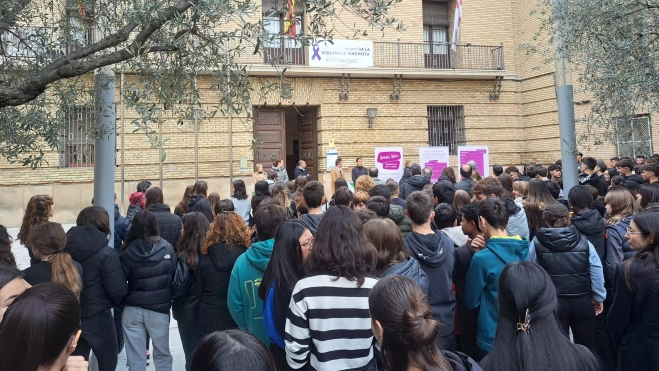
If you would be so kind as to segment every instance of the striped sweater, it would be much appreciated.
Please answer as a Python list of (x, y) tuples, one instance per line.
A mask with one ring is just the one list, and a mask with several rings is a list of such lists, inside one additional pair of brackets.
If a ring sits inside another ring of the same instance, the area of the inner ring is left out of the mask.
[(373, 359), (373, 336), (369, 311), (368, 299), (371, 289), (377, 281), (375, 277), (367, 276), (363, 285), (358, 288), (356, 282), (341, 278), (333, 280), (337, 277), (326, 274), (315, 274), (302, 279), (295, 285), (286, 320), (285, 337), (287, 360), (290, 368), (299, 369), (309, 363), (310, 369), (319, 371), (358, 370), (364, 369)]

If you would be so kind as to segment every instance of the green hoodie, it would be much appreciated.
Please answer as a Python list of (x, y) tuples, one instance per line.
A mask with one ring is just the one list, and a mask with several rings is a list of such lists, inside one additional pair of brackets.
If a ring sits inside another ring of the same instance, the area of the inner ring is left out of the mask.
[(258, 291), (266, 268), (270, 260), (274, 244), (274, 239), (257, 242), (251, 245), (249, 249), (237, 259), (232, 271), (228, 291), (228, 295), (227, 304), (232, 317), (241, 330), (246, 330), (260, 339), (268, 348), (270, 341), (266, 333), (262, 319), (263, 307), (263, 303), (258, 296)]

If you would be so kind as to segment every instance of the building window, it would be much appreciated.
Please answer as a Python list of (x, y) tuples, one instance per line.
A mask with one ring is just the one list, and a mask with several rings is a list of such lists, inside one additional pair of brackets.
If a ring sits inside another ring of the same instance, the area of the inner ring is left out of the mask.
[(633, 158), (637, 155), (641, 155), (650, 156), (653, 152), (652, 146), (651, 127), (650, 117), (644, 115), (628, 120), (618, 120), (615, 125), (615, 137), (618, 157), (627, 156)]
[(288, 2), (280, 0), (263, 0), (262, 4), (263, 12), (263, 21), (267, 36), (263, 43), (265, 50), (265, 62), (279, 64), (305, 65), (305, 55), (302, 43), (296, 40), (295, 36), (303, 34), (303, 17), (304, 9), (297, 2), (295, 8), (295, 28), (286, 33), (286, 19), (289, 11), (288, 6)]
[(3, 48), (3, 54), (7, 57), (12, 57), (33, 58), (46, 52), (46, 40), (45, 29), (38, 27), (26, 27), (9, 30), (3, 33), (0, 42)]
[(93, 125), (94, 117), (91, 106), (86, 105), (73, 107), (66, 112), (66, 120), (62, 134), (60, 137), (61, 143), (59, 150), (59, 156), (60, 168), (83, 167), (93, 167), (94, 163), (94, 139), (90, 137)]
[(424, 55), (426, 68), (450, 68), (448, 40), (449, 19), (448, 18), (448, 2), (424, 1), (422, 4), (423, 15)]
[(451, 155), (456, 155), (458, 146), (466, 145), (466, 141), (464, 115), (464, 106), (427, 106), (428, 132), (429, 139), (428, 140), (429, 146), (442, 146), (449, 147), (449, 151)]

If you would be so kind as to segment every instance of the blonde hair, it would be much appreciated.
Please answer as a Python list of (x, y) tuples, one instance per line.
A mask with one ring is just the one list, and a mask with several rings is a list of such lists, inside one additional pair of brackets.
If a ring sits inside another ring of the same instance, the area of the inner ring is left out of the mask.
[(80, 275), (73, 262), (72, 258), (69, 254), (64, 252), (67, 239), (61, 224), (52, 222), (46, 222), (35, 227), (30, 239), (33, 252), (38, 256), (49, 256), (47, 261), (51, 267), (51, 282), (59, 283), (67, 287), (77, 296), (79, 296), (82, 288)]
[(369, 194), (367, 192), (363, 191), (359, 191), (354, 193), (352, 201), (353, 205), (357, 205), (361, 203), (366, 204), (366, 203), (370, 198)]
[(625, 188), (619, 187), (609, 189), (605, 198), (605, 203), (610, 206), (611, 210), (610, 218), (606, 221), (607, 225), (613, 225), (618, 223), (623, 219), (629, 216), (631, 216), (641, 211), (640, 207), (636, 202), (632, 193)]
[(367, 192), (375, 186), (375, 184), (373, 180), (370, 176), (366, 175), (363, 175), (358, 177), (355, 183), (355, 192), (361, 192), (359, 191)]
[(524, 197), (528, 196), (529, 184), (527, 181), (519, 180), (515, 180), (517, 181), (514, 181), (512, 186), (513, 190), (518, 192), (522, 197)]

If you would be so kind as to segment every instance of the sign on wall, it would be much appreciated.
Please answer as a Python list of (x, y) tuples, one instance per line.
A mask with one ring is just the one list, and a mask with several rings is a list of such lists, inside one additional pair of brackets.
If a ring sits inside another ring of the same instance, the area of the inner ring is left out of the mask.
[(339, 67), (362, 68), (373, 67), (373, 45), (372, 41), (355, 40), (333, 40), (333, 44), (328, 41), (320, 41), (309, 46), (309, 66), (314, 67)]
[(419, 163), (423, 169), (424, 166), (432, 169), (432, 182), (435, 183), (440, 176), (443, 169), (449, 166), (449, 147), (419, 147)]
[(332, 149), (326, 151), (326, 157), (327, 165), (326, 163), (327, 170), (328, 172), (332, 170), (335, 166), (335, 163), (338, 157), (338, 150), (334, 149)]
[(403, 147), (375, 147), (375, 163), (378, 170), (378, 178), (384, 180), (391, 178), (399, 182), (404, 173), (403, 152)]
[(478, 172), (484, 177), (489, 176), (489, 151), (488, 146), (458, 146), (458, 150), (459, 166), (466, 164), (470, 161), (476, 162)]

